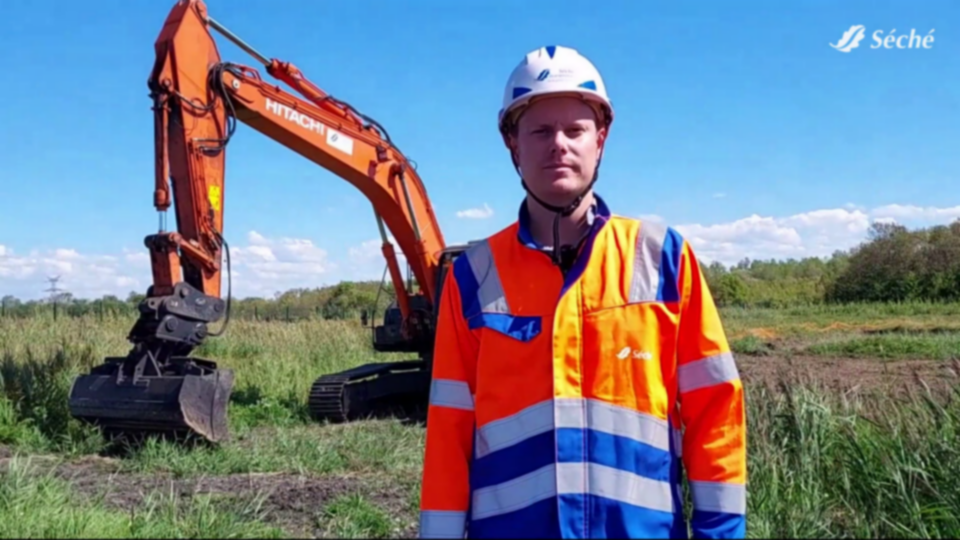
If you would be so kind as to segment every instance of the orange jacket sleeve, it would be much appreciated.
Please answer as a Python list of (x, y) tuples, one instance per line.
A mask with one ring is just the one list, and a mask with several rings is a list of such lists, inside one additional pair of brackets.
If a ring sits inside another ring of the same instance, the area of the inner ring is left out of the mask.
[(684, 430), (683, 435), (682, 456), (693, 501), (692, 532), (696, 538), (744, 538), (746, 530), (746, 431), (744, 393), (738, 370), (713, 299), (692, 249), (684, 240), (680, 264), (681, 311), (679, 321), (677, 360), (678, 397)]
[(433, 364), (433, 374), (429, 402), (421, 492), (420, 538), (463, 538), (466, 532), (467, 515), (469, 508), (469, 471), (473, 451), (474, 419), (475, 369), (478, 346), (476, 337), (468, 327), (462, 315), (460, 294), (452, 268), (445, 280), (440, 301)]

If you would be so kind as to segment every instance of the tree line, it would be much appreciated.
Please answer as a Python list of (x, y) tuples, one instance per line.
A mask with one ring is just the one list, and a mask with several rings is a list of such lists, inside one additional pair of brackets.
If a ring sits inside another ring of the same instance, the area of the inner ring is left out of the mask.
[[(719, 306), (760, 307), (786, 307), (799, 305), (873, 302), (960, 302), (960, 218), (950, 224), (910, 230), (900, 224), (874, 223), (865, 241), (850, 249), (838, 251), (826, 258), (813, 257), (785, 260), (743, 260), (729, 267), (717, 262), (703, 266), (705, 277)], [(231, 316), (244, 319), (277, 320), (311, 318), (338, 319), (360, 319), (365, 312), (377, 321), (396, 296), (391, 284), (373, 281), (347, 282), (325, 287), (293, 289), (277, 293), (271, 298), (232, 299)], [(65, 317), (95, 313), (104, 316), (134, 313), (143, 293), (132, 292), (124, 299), (114, 296), (91, 299), (74, 298), (67, 293), (41, 300), (23, 301), (7, 294), (0, 302), (0, 316), (27, 316), (54, 310)]]
[(802, 304), (834, 304), (876, 302), (960, 302), (960, 218), (949, 224), (911, 230), (902, 225), (890, 223), (874, 223), (869, 230), (867, 239), (851, 249), (838, 251), (828, 258), (813, 257), (783, 261), (743, 260), (729, 268), (717, 263), (706, 266), (703, 271), (719, 306), (784, 307)]
[[(314, 288), (299, 288), (275, 293), (271, 298), (232, 298), (230, 302), (230, 317), (234, 319), (279, 320), (297, 320), (307, 318), (338, 319), (360, 319), (364, 311), (377, 321), (396, 296), (390, 284), (371, 281), (352, 282), (348, 281), (329, 286)], [(125, 298), (109, 295), (93, 299), (75, 298), (68, 292), (44, 299), (24, 301), (8, 294), (0, 299), (0, 317), (28, 317), (43, 314), (53, 314), (57, 316), (73, 316), (94, 315), (102, 317), (128, 316), (136, 313), (137, 306), (146, 295), (133, 291)]]

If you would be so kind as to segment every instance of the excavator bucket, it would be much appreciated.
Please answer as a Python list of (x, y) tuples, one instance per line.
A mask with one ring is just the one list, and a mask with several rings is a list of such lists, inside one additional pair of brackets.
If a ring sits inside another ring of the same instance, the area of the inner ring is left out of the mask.
[(158, 373), (147, 376), (142, 375), (143, 369), (128, 358), (109, 358), (101, 365), (75, 379), (69, 398), (69, 406), (72, 416), (99, 427), (106, 436), (159, 435), (183, 439), (201, 438), (213, 443), (218, 443), (228, 438), (227, 408), (234, 381), (233, 370), (218, 369), (213, 362), (195, 358), (175, 357)]

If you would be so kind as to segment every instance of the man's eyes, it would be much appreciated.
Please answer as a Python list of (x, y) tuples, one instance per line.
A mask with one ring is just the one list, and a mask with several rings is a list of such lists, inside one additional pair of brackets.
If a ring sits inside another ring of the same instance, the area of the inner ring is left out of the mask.
[[(562, 130), (569, 135), (578, 135), (583, 133), (584, 129), (579, 127), (573, 127)], [(533, 130), (532, 133), (537, 135), (544, 134), (548, 134), (553, 133), (553, 130), (545, 128), (538, 128), (540, 129)]]

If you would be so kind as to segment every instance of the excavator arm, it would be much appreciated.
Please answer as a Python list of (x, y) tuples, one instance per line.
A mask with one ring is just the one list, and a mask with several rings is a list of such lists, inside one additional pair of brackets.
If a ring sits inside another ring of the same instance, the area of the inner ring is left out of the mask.
[[(156, 45), (157, 61), (148, 83), (154, 103), (156, 134), (156, 176), (155, 207), (166, 212), (171, 200), (169, 177), (178, 201), (176, 208), (179, 233), (166, 234), (165, 243), (179, 247), (188, 257), (183, 274), (188, 282), (210, 296), (220, 296), (220, 251), (222, 244), (225, 148), (234, 131), (236, 119), (350, 182), (372, 202), (376, 215), (394, 235), (426, 297), (432, 300), (437, 257), (446, 246), (422, 182), (403, 154), (396, 148), (383, 128), (342, 101), (335, 99), (307, 80), (293, 64), (265, 58), (207, 15), (202, 1), (182, 1), (171, 12)], [(269, 74), (287, 84), (308, 98), (302, 99), (262, 79), (257, 71), (247, 66), (222, 62), (210, 29), (216, 29), (257, 58)], [(179, 277), (178, 260), (166, 257), (152, 260), (154, 286), (168, 291)], [(385, 252), (404, 317), (409, 317), (409, 302), (390, 242), (383, 238)]]
[[(229, 279), (229, 247), (224, 234), (226, 149), (239, 121), (351, 183), (371, 201), (383, 243), (382, 248), (397, 295), (398, 321), (377, 328), (376, 349), (419, 352), (421, 358), (412, 362), (373, 364), (318, 378), (310, 394), (310, 408), (318, 419), (340, 420), (369, 411), (371, 403), (397, 397), (425, 405), (428, 388), (436, 301), (447, 266), (462, 248), (447, 248), (424, 187), (415, 170), (379, 124), (309, 82), (294, 65), (261, 55), (210, 17), (202, 0), (180, 0), (171, 10), (155, 44), (156, 60), (148, 81), (155, 122), (155, 176), (154, 205), (160, 214), (160, 230), (144, 239), (150, 254), (153, 281), (139, 307), (140, 315), (128, 337), (134, 345), (126, 357), (113, 357), (76, 380), (69, 397), (72, 416), (96, 425), (112, 435), (151, 432), (202, 437), (214, 443), (227, 437), (226, 410), (234, 373), (209, 360), (189, 356), (210, 335), (221, 335), (229, 319), (229, 280), (226, 302), (221, 293), (224, 255)], [(222, 61), (210, 29), (218, 31), (257, 59), (267, 73), (298, 91), (301, 98), (264, 79), (252, 67)], [(387, 230), (392, 232), (421, 290), (407, 290)], [(165, 215), (174, 206), (177, 231), (165, 231)], [(213, 334), (207, 326), (225, 318), (222, 328)]]

